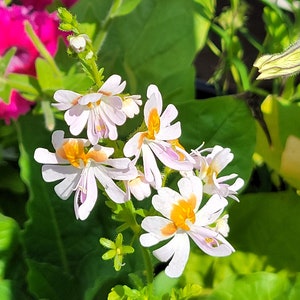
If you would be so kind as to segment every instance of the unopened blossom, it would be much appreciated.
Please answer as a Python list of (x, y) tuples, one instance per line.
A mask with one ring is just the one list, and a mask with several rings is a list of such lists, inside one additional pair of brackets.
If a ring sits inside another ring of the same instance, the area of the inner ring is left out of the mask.
[(87, 135), (90, 142), (94, 145), (98, 143), (99, 139), (108, 138), (111, 140), (116, 140), (118, 136), (116, 125), (123, 125), (126, 120), (126, 115), (122, 110), (122, 100), (119, 94), (123, 91), (126, 85), (125, 81), (121, 82), (121, 77), (118, 75), (112, 75), (107, 79), (96, 93), (91, 93), (84, 95), (68, 90), (59, 90), (54, 93), (54, 98), (58, 103), (52, 104), (60, 110), (66, 110), (64, 117), (66, 122), (70, 127), (70, 132), (76, 136), (80, 134), (87, 125)]
[[(235, 196), (238, 190), (244, 185), (244, 179), (238, 178), (238, 175), (234, 173), (229, 175), (218, 177), (221, 171), (233, 160), (234, 156), (229, 148), (224, 148), (217, 145), (210, 149), (205, 149), (201, 150), (197, 149), (192, 151), (192, 156), (196, 162), (194, 168), (199, 171), (198, 176), (203, 180), (204, 184), (203, 188), (204, 192), (210, 195), (217, 194), (223, 197), (229, 197), (237, 201), (239, 199)], [(231, 185), (225, 182), (236, 178), (235, 182)], [(209, 154), (205, 155), (202, 153), (207, 152), (208, 150)]]
[(150, 196), (151, 194), (151, 185), (147, 182), (143, 173), (139, 171), (138, 172), (138, 176), (135, 178), (125, 182), (126, 188), (128, 195), (128, 199), (130, 199), (130, 194), (132, 194), (136, 199), (140, 201)]
[(118, 187), (113, 180), (129, 180), (136, 177), (137, 173), (136, 169), (127, 158), (117, 158), (115, 159), (109, 158), (114, 152), (113, 148), (96, 145), (86, 150), (90, 144), (88, 140), (84, 139), (64, 138), (64, 132), (59, 130), (53, 132), (52, 138), (52, 142), (55, 152), (53, 153), (43, 148), (39, 148), (35, 150), (34, 157), (37, 162), (44, 164), (42, 168), (42, 173), (43, 179), (48, 182), (63, 180), (54, 187), (55, 191), (60, 198), (64, 200), (69, 198), (73, 191), (75, 191), (74, 202), (74, 206), (75, 214), (78, 219), (85, 220), (89, 215), (94, 206), (98, 196), (98, 190), (96, 178), (104, 189), (109, 198), (118, 203), (123, 203), (126, 199), (126, 193)]
[(190, 156), (179, 143), (178, 140), (181, 134), (181, 126), (179, 121), (171, 125), (171, 122), (177, 117), (178, 112), (174, 105), (169, 104), (163, 112), (162, 109), (162, 98), (158, 88), (154, 85), (150, 85), (147, 90), (147, 95), (148, 99), (145, 104), (144, 109), (144, 121), (147, 128), (147, 131), (138, 132), (126, 143), (123, 150), (126, 157), (130, 157), (135, 156), (134, 161), (136, 161), (142, 153), (144, 171), (145, 177), (148, 182), (154, 184), (155, 188), (161, 187), (162, 183), (161, 175), (155, 156), (167, 167), (177, 170), (190, 170), (194, 167), (192, 164), (193, 160)]
[(157, 244), (165, 240), (169, 240), (166, 244), (153, 252), (154, 256), (164, 262), (170, 261), (165, 270), (166, 274), (170, 277), (179, 277), (183, 272), (189, 256), (190, 248), (190, 243), (189, 238), (191, 238), (199, 248), (207, 254), (213, 256), (226, 256), (231, 254), (235, 250), (225, 239), (220, 232), (216, 231), (214, 226), (227, 204), (226, 199), (214, 194), (203, 207), (199, 210), (202, 199), (202, 184), (201, 179), (195, 176), (180, 179), (178, 183), (179, 193), (167, 187), (164, 187), (158, 190), (158, 194), (153, 196), (152, 203), (155, 209), (163, 215), (161, 216), (148, 216), (142, 222), (141, 226), (147, 233), (142, 234), (140, 238), (141, 244), (145, 247), (149, 247)]
[(298, 74), (300, 71), (300, 39), (298, 41), (286, 49), (281, 53), (270, 54), (266, 54), (260, 57), (254, 62), (253, 66), (258, 68), (258, 72), (261, 74), (257, 78), (257, 80), (270, 79), (281, 77), (286, 77)]
[(85, 49), (88, 41), (90, 43), (91, 41), (87, 34), (81, 34), (77, 36), (72, 36), (69, 38), (69, 42), (72, 49), (77, 53), (83, 52)]
[[(56, 54), (58, 46), (58, 39), (63, 35), (58, 29), (59, 22), (56, 14), (40, 11), (33, 11), (30, 9), (22, 6), (14, 5), (7, 7), (0, 0), (0, 25), (2, 34), (0, 34), (0, 56), (2, 56), (9, 50), (16, 47), (16, 53), (12, 58), (5, 72), (5, 76), (11, 73), (16, 73), (34, 76), (36, 75), (35, 64), (35, 60), (39, 57), (39, 53), (28, 36), (25, 31), (25, 21), (29, 22), (36, 34), (40, 39), (48, 51), (53, 56)], [(12, 90), (10, 94), (9, 99), (5, 99), (5, 103), (0, 97), (0, 118), (5, 120), (8, 125), (11, 119), (16, 119), (21, 115), (25, 114), (31, 109), (33, 102), (28, 101), (21, 96), (16, 90)]]

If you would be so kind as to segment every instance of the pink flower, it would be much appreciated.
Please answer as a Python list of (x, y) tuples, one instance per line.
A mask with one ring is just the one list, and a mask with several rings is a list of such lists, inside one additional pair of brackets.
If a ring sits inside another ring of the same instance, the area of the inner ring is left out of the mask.
[[(45, 10), (48, 5), (52, 4), (53, 0), (21, 0), (22, 5), (33, 8), (35, 10)], [(73, 4), (77, 2), (77, 0), (61, 0), (63, 6), (64, 6), (68, 8), (72, 6)]]
[[(1, 2), (0, 9), (0, 25), (2, 34), (0, 36), (0, 56), (4, 55), (7, 51), (13, 47), (16, 47), (17, 51), (6, 70), (6, 74), (13, 73), (27, 74), (32, 76), (36, 76), (35, 65), (35, 61), (39, 54), (37, 50), (25, 32), (24, 25), (25, 20), (29, 21), (36, 33), (44, 44), (50, 54), (54, 56), (57, 51), (58, 43), (58, 37), (62, 35), (58, 29), (58, 19), (55, 13), (50, 14), (46, 12), (37, 11), (31, 12), (28, 8), (20, 6), (13, 5), (10, 7), (5, 7)], [(32, 103), (27, 101), (16, 91), (11, 91), (9, 104), (5, 103), (0, 99), (0, 118), (4, 119), (7, 124), (11, 118), (16, 119), (22, 114), (27, 113), (30, 109)]]

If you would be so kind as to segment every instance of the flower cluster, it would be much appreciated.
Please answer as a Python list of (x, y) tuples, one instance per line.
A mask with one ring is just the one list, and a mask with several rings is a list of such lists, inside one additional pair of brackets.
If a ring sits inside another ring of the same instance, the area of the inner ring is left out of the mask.
[[(244, 181), (235, 174), (220, 177), (219, 173), (232, 161), (233, 155), (229, 149), (218, 146), (206, 149), (200, 148), (187, 152), (179, 141), (181, 134), (181, 125), (179, 121), (173, 123), (178, 114), (176, 107), (170, 103), (163, 111), (163, 99), (156, 85), (149, 85), (144, 106), (144, 122), (125, 144), (123, 150), (124, 157), (111, 158), (116, 150), (105, 146), (105, 140), (118, 140), (118, 127), (124, 125), (127, 118), (132, 118), (139, 113), (142, 103), (141, 96), (124, 94), (126, 84), (119, 75), (111, 75), (100, 87), (97, 91), (83, 95), (69, 90), (59, 90), (55, 92), (53, 106), (64, 113), (64, 118), (72, 135), (77, 136), (86, 130), (87, 139), (81, 138), (64, 138), (64, 131), (58, 130), (52, 134), (52, 142), (55, 152), (51, 152), (43, 148), (36, 149), (34, 156), (36, 161), (43, 164), (42, 175), (46, 182), (61, 180), (55, 187), (55, 191), (61, 199), (67, 199), (74, 192), (74, 208), (76, 217), (81, 220), (86, 220), (98, 199), (97, 181), (110, 199), (116, 203), (124, 203), (133, 197), (140, 201), (150, 196), (153, 190), (152, 204), (159, 215), (146, 216), (140, 225), (146, 232), (139, 237), (142, 246), (149, 247), (169, 239), (168, 243), (152, 253), (163, 262), (170, 260), (165, 273), (171, 277), (177, 277), (181, 275), (188, 259), (190, 247), (189, 237), (207, 254), (215, 256), (226, 256), (233, 252), (233, 248), (225, 239), (229, 230), (227, 222), (228, 218), (224, 211), (228, 203), (227, 197), (237, 200), (236, 193), (243, 185)], [(163, 167), (177, 171), (180, 176), (178, 183), (179, 193), (163, 185)], [(235, 178), (233, 185), (227, 182)]]

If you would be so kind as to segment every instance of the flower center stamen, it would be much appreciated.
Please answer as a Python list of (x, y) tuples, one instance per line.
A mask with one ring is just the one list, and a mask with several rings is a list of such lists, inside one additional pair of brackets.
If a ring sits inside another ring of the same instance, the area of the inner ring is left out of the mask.
[(85, 151), (84, 142), (81, 140), (74, 139), (70, 139), (64, 143), (58, 150), (57, 148), (56, 154), (60, 156), (60, 157), (69, 161), (71, 165), (72, 165), (77, 168), (81, 168), (82, 166), (86, 166), (89, 161), (91, 159), (97, 162), (102, 162), (106, 160), (107, 159), (107, 155), (103, 152), (99, 150), (95, 150), (91, 149), (86, 154)]
[(148, 127), (147, 138), (150, 139), (154, 140), (155, 139), (155, 135), (159, 132), (160, 128), (160, 118), (156, 108), (153, 108), (150, 112), (148, 120)]
[(192, 195), (188, 200), (182, 199), (178, 201), (178, 203), (173, 205), (173, 210), (172, 208), (170, 219), (173, 221), (161, 229), (162, 234), (166, 235), (170, 235), (176, 232), (178, 228), (186, 231), (190, 230), (190, 225), (195, 223), (196, 217), (194, 211), (196, 203), (196, 199), (195, 195)]

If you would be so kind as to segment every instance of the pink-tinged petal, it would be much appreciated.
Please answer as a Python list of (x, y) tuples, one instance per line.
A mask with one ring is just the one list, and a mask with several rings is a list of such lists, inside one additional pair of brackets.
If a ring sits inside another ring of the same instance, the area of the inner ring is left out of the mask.
[[(104, 102), (103, 101), (100, 105), (103, 111), (106, 115), (112, 122), (113, 123), (117, 125), (122, 125), (124, 124), (126, 120), (126, 116), (124, 112), (120, 109), (116, 109), (116, 108), (110, 105), (108, 105)], [(121, 98), (117, 97), (110, 97), (110, 99), (115, 98), (119, 98), (121, 102), (121, 108), (122, 106), (122, 102)]]
[(64, 116), (65, 118), (66, 123), (70, 126), (70, 132), (74, 135), (76, 136), (80, 134), (84, 128), (88, 120), (90, 113), (90, 111), (79, 105), (75, 105), (77, 106), (74, 106), (66, 112)]
[(167, 187), (163, 187), (158, 190), (158, 195), (154, 195), (152, 198), (152, 204), (154, 208), (167, 218), (170, 219), (170, 214), (173, 208), (173, 205), (178, 203), (178, 201), (183, 198), (180, 194), (173, 190)]
[(65, 179), (55, 186), (54, 189), (57, 195), (63, 200), (65, 200), (69, 198), (72, 193), (75, 189), (80, 178), (80, 173), (76, 173), (72, 174), (69, 174), (65, 175)]
[(34, 158), (38, 163), (49, 164), (70, 163), (66, 160), (62, 159), (54, 153), (49, 152), (47, 149), (41, 148), (37, 148), (34, 153)]
[(111, 75), (104, 83), (101, 87), (98, 92), (106, 94), (106, 93), (110, 93), (113, 95), (120, 94), (124, 89), (126, 85), (126, 81), (123, 81), (121, 84), (121, 78), (119, 75), (113, 74), (115, 75)]
[(99, 145), (95, 145), (91, 148), (94, 150), (104, 152), (107, 157), (110, 157), (114, 152), (114, 148), (110, 147), (107, 147)]
[(126, 200), (126, 195), (124, 191), (119, 188), (109, 176), (107, 176), (105, 168), (101, 166), (99, 166), (93, 169), (96, 177), (103, 187), (104, 187), (105, 191), (110, 198), (112, 200), (117, 203), (124, 203)]
[(148, 145), (143, 144), (142, 147), (143, 156), (143, 160), (144, 172), (146, 181), (150, 183), (153, 182), (156, 189), (160, 188), (162, 185), (162, 177), (155, 158), (152, 152), (148, 146)]
[(140, 238), (140, 243), (141, 241), (142, 246), (147, 247), (153, 246), (161, 241), (171, 238), (174, 234), (170, 235), (166, 235), (162, 234), (161, 229), (162, 229), (169, 225), (171, 222), (168, 220), (159, 216), (151, 216), (144, 218), (141, 224), (142, 228), (149, 233), (142, 234)]
[(172, 104), (169, 104), (164, 111), (161, 116), (160, 121), (161, 122), (160, 124), (161, 128), (165, 127), (170, 125), (170, 124), (178, 115), (178, 111), (176, 107)]
[(136, 167), (133, 165), (129, 165), (127, 169), (120, 169), (110, 168), (106, 168), (107, 175), (113, 179), (118, 180), (130, 180), (136, 178), (136, 177), (138, 173)]
[(178, 139), (181, 135), (181, 124), (179, 121), (174, 124), (167, 127), (165, 127), (161, 126), (160, 130), (156, 136), (156, 139), (159, 140), (173, 140)]
[(97, 116), (96, 115), (92, 110), (87, 121), (87, 135), (88, 139), (92, 145), (96, 145), (98, 143), (99, 139), (104, 137), (103, 130), (97, 130), (97, 126), (98, 126), (102, 129), (104, 128), (96, 121)]
[(102, 95), (98, 93), (90, 93), (85, 95), (84, 95), (79, 99), (78, 103), (81, 105), (87, 105), (87, 104), (96, 102), (100, 100)]
[(74, 206), (76, 217), (80, 219), (81, 220), (85, 220), (89, 215), (95, 204), (97, 200), (98, 194), (98, 190), (96, 182), (94, 175), (93, 169), (89, 168), (87, 171), (86, 177), (84, 179), (83, 186), (77, 186), (77, 191), (79, 191), (80, 192), (75, 194), (74, 202)]
[(237, 178), (233, 185), (230, 186), (230, 190), (233, 191), (237, 191), (243, 187), (244, 185), (244, 180), (241, 178)]
[(110, 97), (103, 96), (101, 100), (101, 107), (104, 103), (106, 106), (110, 106), (117, 110), (121, 110), (123, 105), (123, 103), (122, 99), (118, 96), (108, 96)]
[[(159, 115), (161, 115), (162, 109), (162, 103), (163, 103), (161, 94), (157, 86), (152, 84), (148, 86), (147, 91), (147, 98), (150, 99), (146, 102), (145, 106), (145, 110), (151, 108), (156, 107)], [(147, 103), (147, 108), (146, 106)], [(149, 104), (149, 108), (148, 106)]]
[(52, 105), (58, 109), (63, 111), (68, 109), (75, 105), (77, 100), (78, 100), (81, 95), (75, 92), (67, 90), (59, 90), (54, 93), (54, 100), (58, 102), (59, 103), (53, 103)]
[(220, 184), (221, 183), (232, 179), (237, 177), (239, 175), (234, 173), (229, 175), (218, 177), (217, 180)]
[(196, 204), (194, 210), (194, 212), (198, 211), (198, 209), (201, 203), (203, 194), (203, 187), (202, 182), (199, 177), (195, 176), (190, 176), (192, 177), (183, 178), (178, 181), (178, 185), (180, 193), (185, 199), (189, 199), (193, 196), (197, 197), (196, 198)]
[(234, 156), (230, 151), (232, 151), (228, 148), (225, 148), (221, 150), (218, 146), (215, 146), (212, 151), (211, 156), (215, 155), (214, 156), (214, 157), (211, 164), (211, 168), (219, 173), (233, 160)]
[(219, 257), (227, 256), (234, 252), (234, 248), (219, 234), (214, 231), (205, 228), (201, 228), (201, 231), (196, 232), (192, 231), (189, 231), (189, 235), (201, 250), (207, 254), (212, 256)]
[(167, 166), (172, 169), (180, 171), (185, 171), (192, 170), (193, 168), (193, 164), (191, 161), (183, 160), (179, 160), (179, 156), (173, 149), (171, 144), (165, 143), (151, 142), (150, 141), (149, 146), (154, 153), (161, 162), (166, 166)]
[[(101, 110), (99, 110), (99, 115), (97, 116), (99, 120), (102, 120), (102, 127), (104, 126), (105, 128), (101, 130), (102, 135), (104, 138), (108, 138), (111, 140), (116, 140), (118, 136), (118, 134), (116, 126), (114, 122)], [(101, 128), (101, 125), (100, 126)]]
[(64, 139), (64, 133), (65, 135), (64, 131), (60, 130), (55, 130), (57, 131), (54, 131), (51, 138), (52, 144), (55, 150), (56, 150), (62, 146)]
[(42, 168), (42, 173), (43, 179), (47, 182), (51, 182), (59, 180), (64, 178), (67, 176), (72, 176), (77, 177), (74, 175), (82, 173), (81, 172), (81, 170), (73, 167), (74, 166), (68, 165), (43, 165)]
[(124, 144), (123, 152), (126, 157), (130, 157), (134, 156), (139, 157), (141, 149), (142, 144), (141, 143), (142, 138), (144, 133), (140, 132), (138, 132), (126, 142), (125, 146)]
[(220, 195), (214, 194), (208, 201), (197, 213), (196, 216), (196, 222), (197, 226), (205, 226), (214, 223), (219, 217), (228, 203), (226, 199), (223, 197), (218, 196)]
[(131, 164), (131, 160), (128, 158), (117, 158), (113, 159), (108, 159), (105, 161), (105, 165), (107, 165), (117, 169), (123, 170), (128, 169), (130, 164)]
[(173, 239), (165, 245), (157, 250), (153, 251), (153, 255), (161, 261), (168, 261), (172, 256), (172, 258), (165, 270), (166, 275), (172, 278), (176, 278), (181, 276), (183, 272), (189, 257), (190, 247), (190, 243), (187, 234), (184, 233), (175, 235)]

